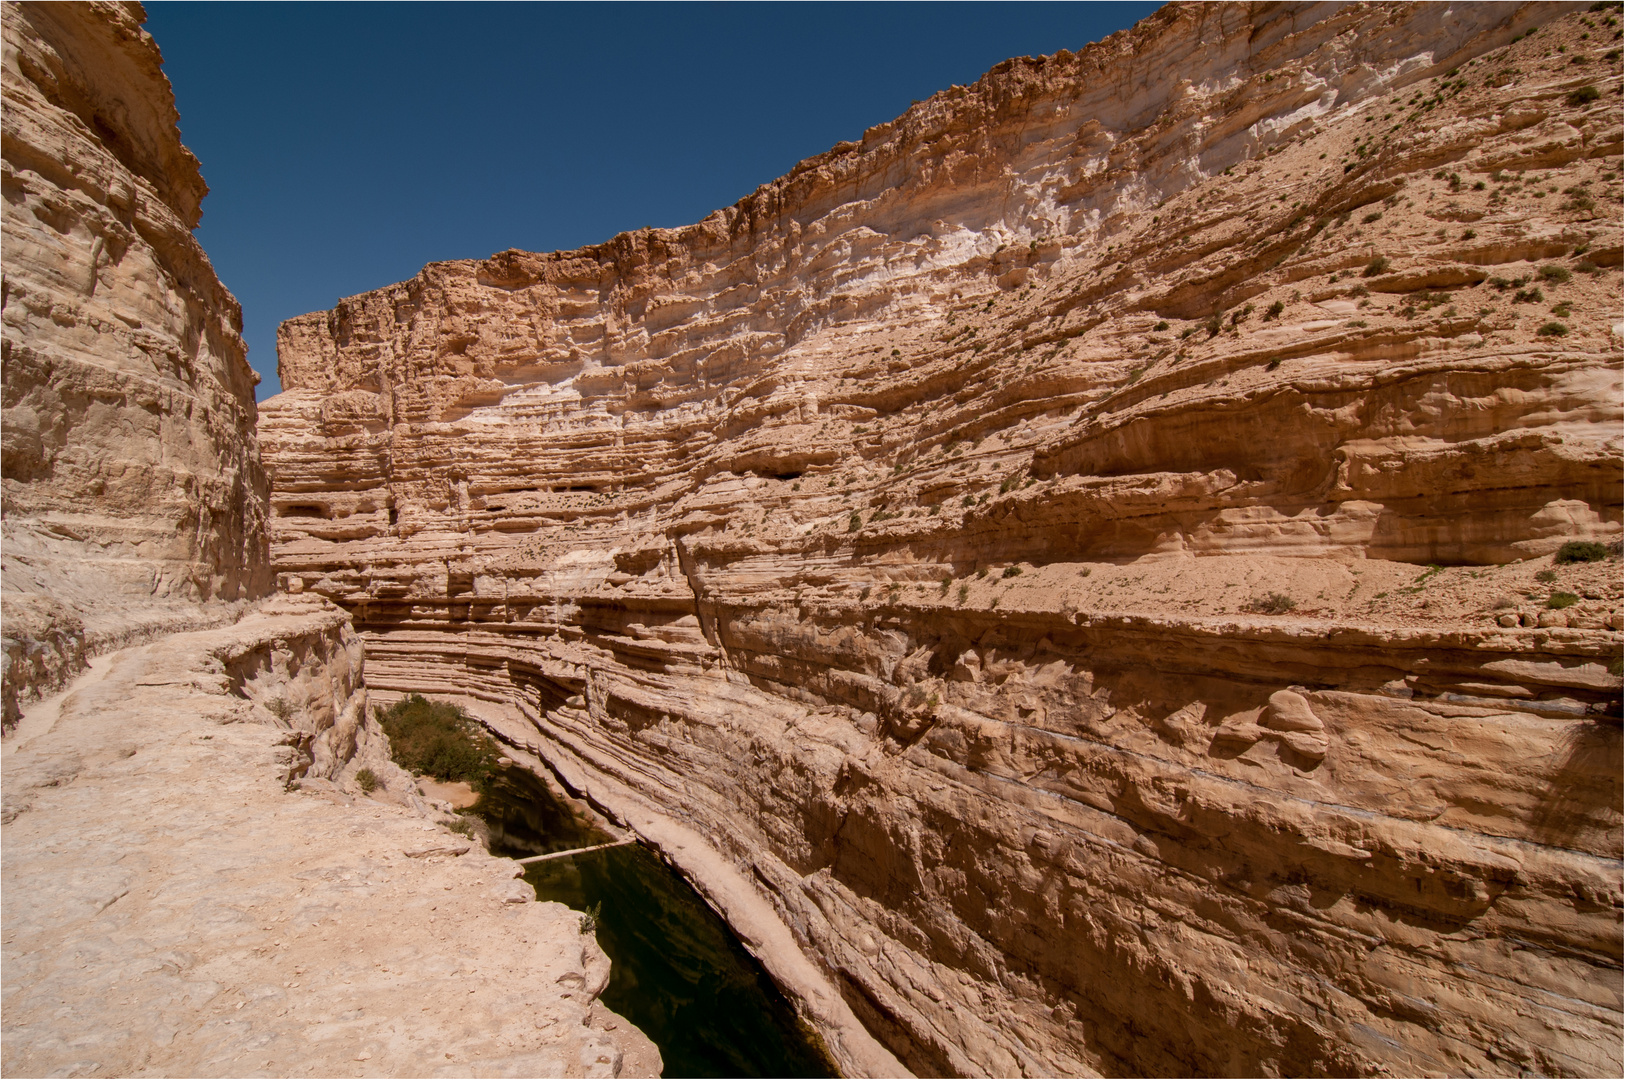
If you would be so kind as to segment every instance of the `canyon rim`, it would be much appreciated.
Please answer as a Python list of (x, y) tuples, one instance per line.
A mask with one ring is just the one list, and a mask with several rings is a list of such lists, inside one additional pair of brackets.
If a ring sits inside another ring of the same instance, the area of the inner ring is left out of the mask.
[[(399, 776), (360, 802), (353, 771), (388, 759), (364, 706), (414, 692), (461, 702), (525, 761), (661, 854), (724, 916), (850, 1075), (1617, 1074), (1621, 1071), (1621, 230), (1620, 11), (1611, 4), (1175, 4), (1080, 52), (1010, 60), (813, 159), (690, 228), (641, 230), (577, 251), (448, 262), (280, 327), (281, 392), (255, 408), (232, 303), (189, 234), (202, 188), (133, 9), (6, 4), (5, 599), (8, 721), (115, 647), (135, 687), (185, 685), (284, 750), (308, 785), (255, 797), (398, 824), (435, 821)], [(108, 792), (142, 754), (42, 743), (6, 757), (8, 951), (22, 825), (41, 865), (99, 768)], [(576, 1032), (564, 1068), (649, 1064), (635, 1039), (557, 998)], [(108, 113), (71, 58), (90, 41), (135, 65)], [(496, 1031), (539, 1008), (540, 987), (484, 1006)], [(475, 850), (436, 871), (496, 875)], [(7, 1070), (19, 1039), (7, 952)], [(88, 717), (108, 695), (78, 691), (59, 707)], [(244, 735), (243, 768), (269, 770), (268, 749)], [(186, 640), (211, 657), (175, 676)], [(116, 604), (76, 574), (119, 583)]]

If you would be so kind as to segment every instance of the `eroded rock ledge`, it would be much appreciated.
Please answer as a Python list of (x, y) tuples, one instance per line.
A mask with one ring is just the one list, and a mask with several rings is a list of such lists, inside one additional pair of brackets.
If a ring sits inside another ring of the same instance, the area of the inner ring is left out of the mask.
[(707, 884), (662, 835), (697, 836), (768, 904), (843, 1003), (905, 1067), (926, 1074), (1617, 1073), (1621, 1068), (1620, 562), (1554, 564), (1562, 544), (1621, 537), (1619, 19), (1562, 5), (1173, 5), (1080, 54), (1010, 61), (815, 159), (692, 228), (629, 233), (592, 249), (430, 265), (415, 278), (284, 324), (279, 337), (284, 392), (261, 409), (279, 580), (343, 604), (366, 639), (373, 685), (486, 701), (495, 726)]
[[(410, 778), (388, 763), (386, 740), (367, 716), (359, 644), (344, 613), (325, 605), (274, 600), (229, 629), (181, 634), (104, 657), (61, 698), (38, 706), (54, 722), (45, 730), (27, 726), (5, 745), (4, 1071), (9, 1075), (394, 1075), (657, 1076), (661, 1065), (653, 1044), (597, 1001), (610, 965), (575, 911), (536, 901), (512, 860), (496, 859), (440, 826), (413, 795)], [(377, 799), (360, 798), (346, 781), (366, 765), (385, 781)]]

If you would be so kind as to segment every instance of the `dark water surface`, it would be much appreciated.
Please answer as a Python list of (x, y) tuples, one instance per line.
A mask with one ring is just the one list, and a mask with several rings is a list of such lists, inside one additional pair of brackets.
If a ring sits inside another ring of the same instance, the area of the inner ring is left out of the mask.
[[(580, 911), (601, 904), (596, 937), (614, 965), (602, 1001), (644, 1031), (660, 1048), (666, 1077), (833, 1077), (827, 1060), (800, 1029), (794, 1009), (764, 971), (687, 882), (641, 846), (629, 845), (527, 866), (526, 876), (541, 900), (559, 901)], [(519, 767), (500, 772), (477, 809), (491, 826), (493, 854), (518, 857), (580, 847), (612, 839), (573, 811), (540, 780)]]

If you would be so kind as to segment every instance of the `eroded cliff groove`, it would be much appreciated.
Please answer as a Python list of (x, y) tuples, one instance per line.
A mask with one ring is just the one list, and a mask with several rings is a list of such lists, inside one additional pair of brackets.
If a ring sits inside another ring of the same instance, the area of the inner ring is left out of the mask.
[[(927, 1074), (1597, 1072), (1620, 1068), (1620, 183), (1618, 16), (1563, 5), (1175, 5), (1081, 53), (1003, 63), (975, 86), (950, 89), (687, 229), (640, 231), (582, 251), (449, 263), (281, 328), (282, 393), (261, 408), (279, 581), (342, 603), (366, 638), (373, 686), (475, 698), (494, 727), (668, 854), (725, 912), (738, 885), (769, 904), (822, 981), (800, 991), (815, 1020), (848, 1010), (906, 1068)], [(1615, 545), (1610, 562), (1558, 561), (1570, 541)], [(854, 1032), (840, 1063), (863, 1072)]]

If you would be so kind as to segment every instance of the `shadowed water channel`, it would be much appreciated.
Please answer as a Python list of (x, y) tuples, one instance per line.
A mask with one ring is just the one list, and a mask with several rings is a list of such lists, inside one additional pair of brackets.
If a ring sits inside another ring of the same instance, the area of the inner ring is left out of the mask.
[[(799, 1027), (795, 1011), (765, 972), (688, 883), (641, 846), (629, 845), (529, 865), (525, 875), (540, 900), (554, 900), (583, 911), (600, 904), (596, 938), (613, 963), (610, 981), (600, 999), (639, 1028), (660, 1047), (666, 1077), (833, 1077), (828, 1061)], [(536, 777), (517, 767), (500, 771), (477, 809), (491, 827), (492, 854), (518, 857), (577, 848), (614, 839), (579, 816)]]

